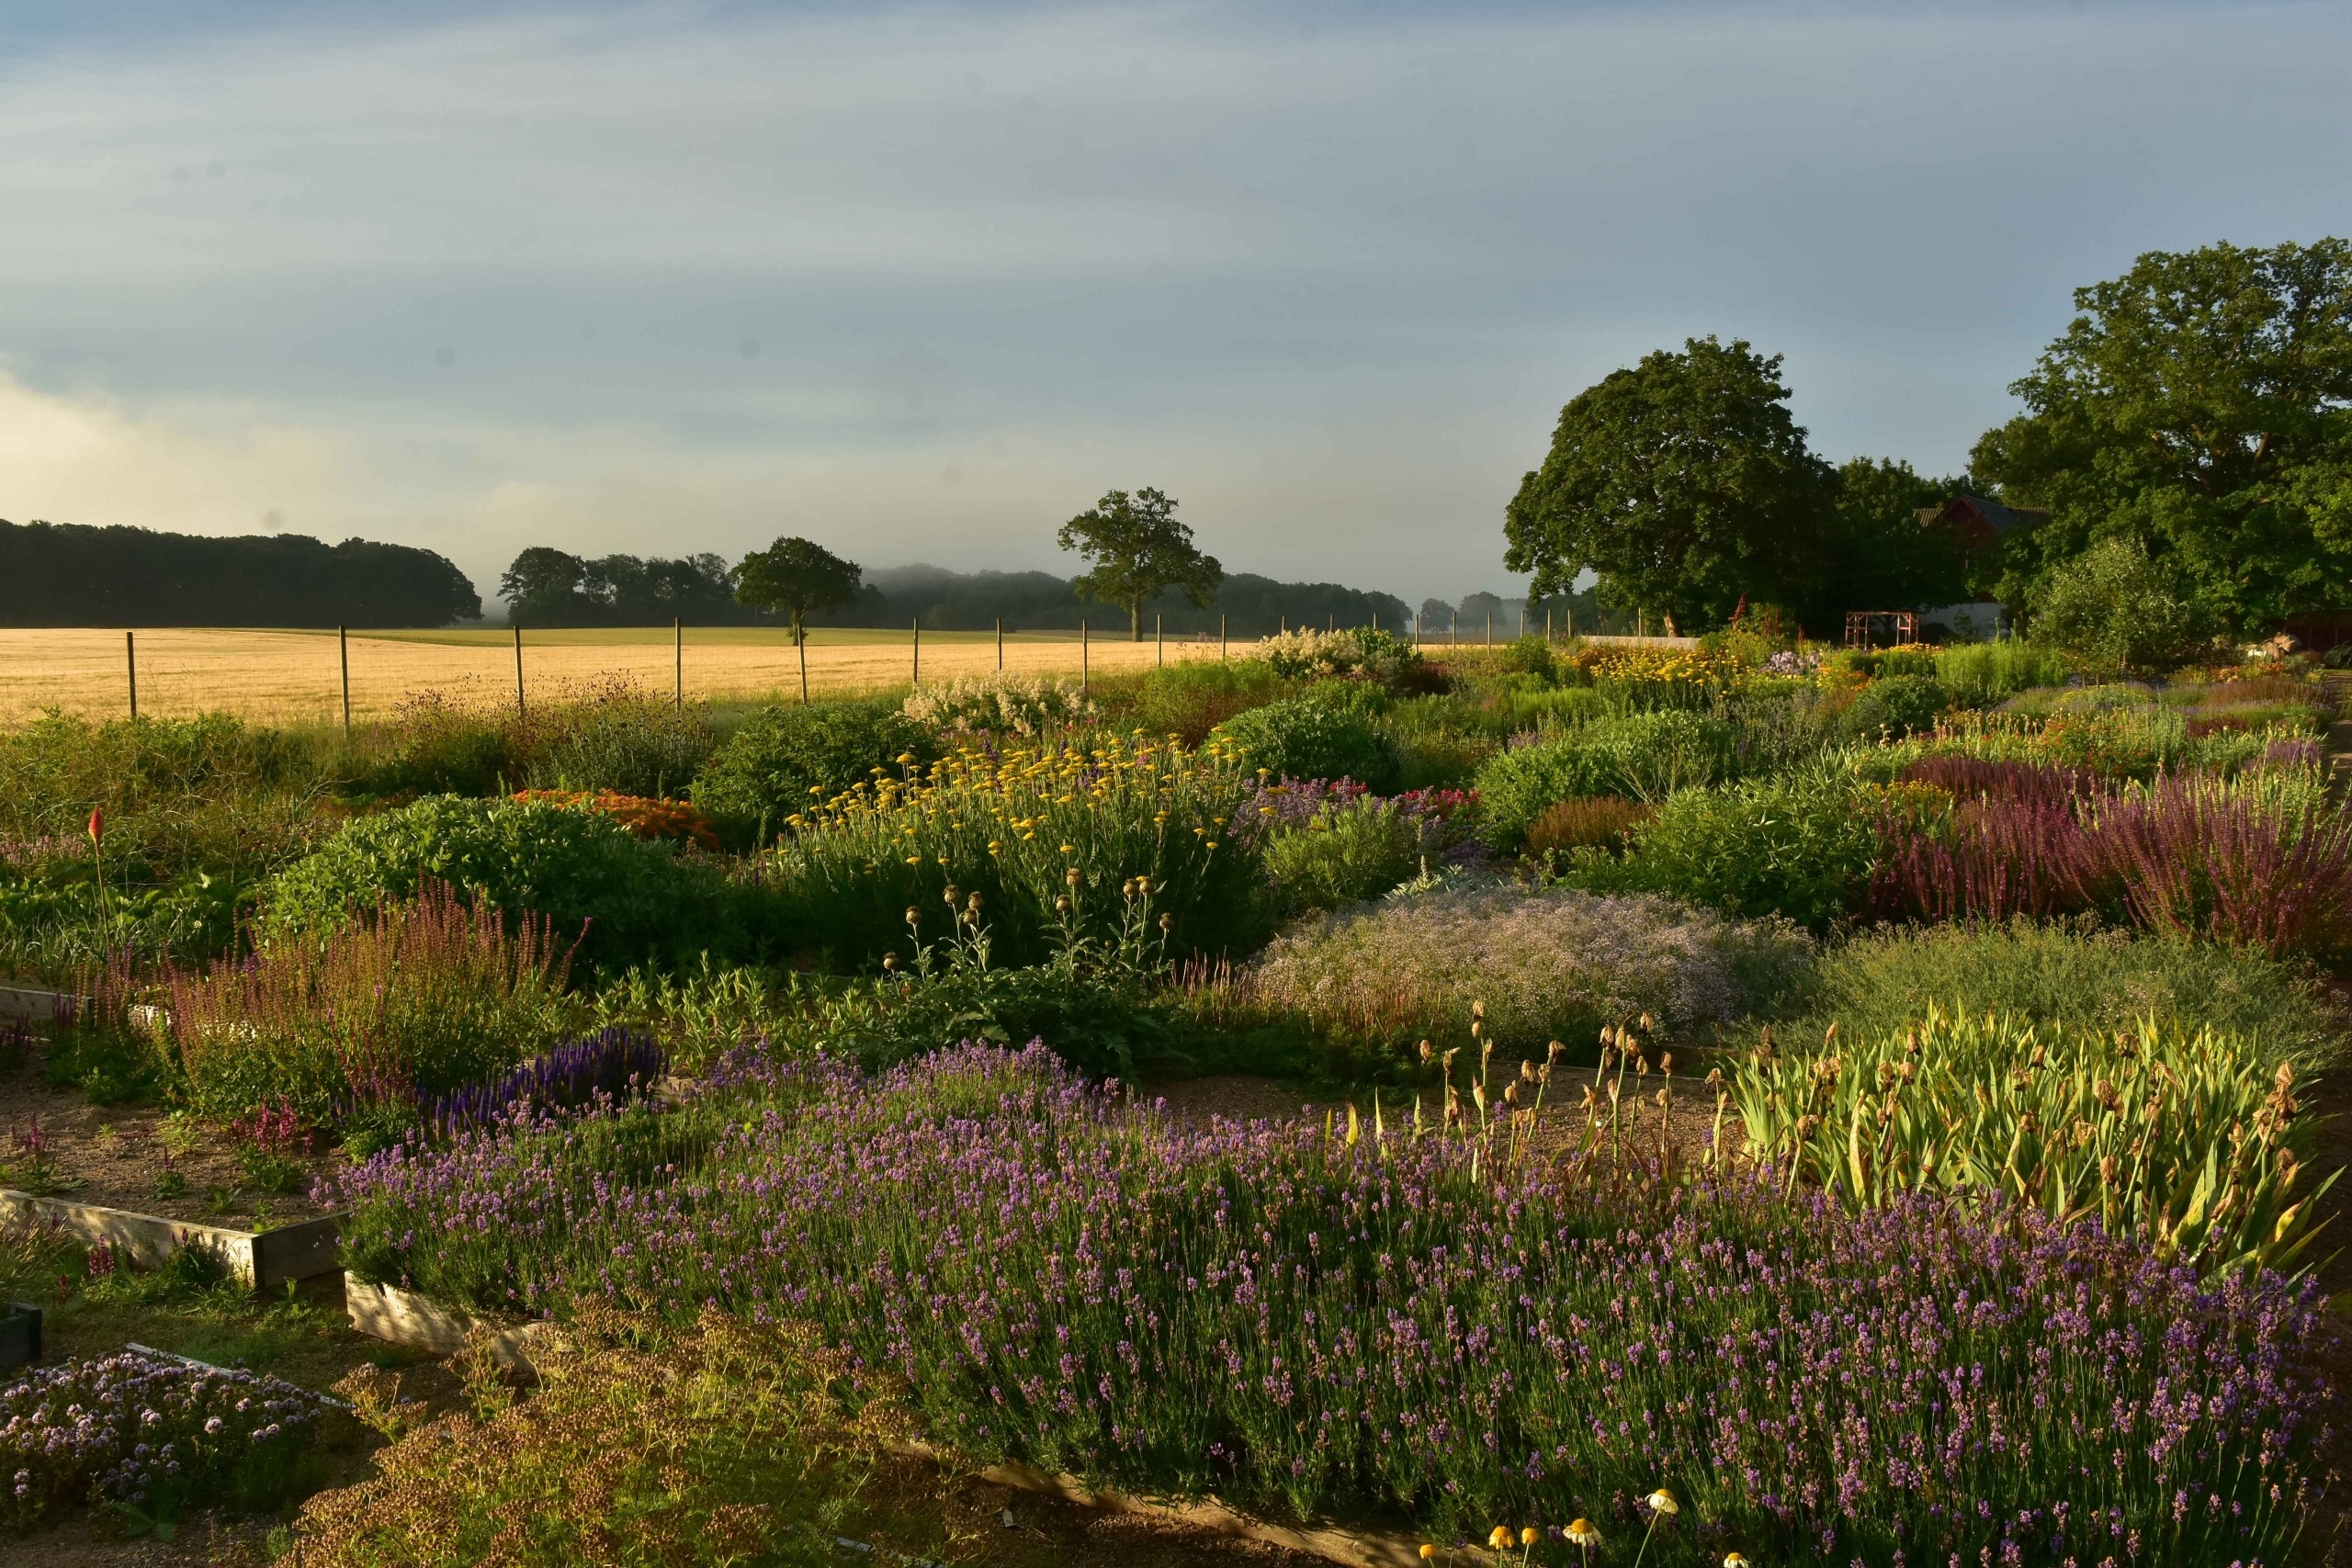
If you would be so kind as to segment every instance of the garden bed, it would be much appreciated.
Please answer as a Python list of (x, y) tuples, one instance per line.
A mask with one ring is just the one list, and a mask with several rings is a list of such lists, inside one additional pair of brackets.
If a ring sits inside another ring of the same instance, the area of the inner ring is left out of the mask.
[[(161, 1107), (144, 1103), (95, 1104), (77, 1089), (46, 1083), (36, 1050), (13, 1070), (0, 1071), (0, 1163), (19, 1158), (14, 1145), (36, 1123), (62, 1188), (49, 1195), (182, 1222), (231, 1225), (257, 1220), (276, 1224), (318, 1218), (327, 1212), (310, 1196), (311, 1182), (341, 1164), (339, 1154), (328, 1150), (311, 1154), (293, 1192), (257, 1192), (245, 1184), (234, 1147), (215, 1128), (171, 1121)], [(19, 1179), (0, 1181), (0, 1185), (24, 1187)]]

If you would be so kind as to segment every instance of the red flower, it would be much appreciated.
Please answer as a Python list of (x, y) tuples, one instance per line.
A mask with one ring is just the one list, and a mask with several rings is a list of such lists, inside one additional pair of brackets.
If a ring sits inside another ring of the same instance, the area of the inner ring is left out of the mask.
[(94, 808), (88, 820), (87, 832), (94, 843), (101, 840), (104, 825), (102, 810)]

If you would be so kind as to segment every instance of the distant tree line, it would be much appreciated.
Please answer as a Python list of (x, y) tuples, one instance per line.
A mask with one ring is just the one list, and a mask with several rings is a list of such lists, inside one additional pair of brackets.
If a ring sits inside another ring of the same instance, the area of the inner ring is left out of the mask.
[(737, 603), (735, 576), (722, 556), (705, 553), (674, 559), (647, 558), (620, 554), (583, 558), (546, 546), (524, 549), (501, 577), (498, 595), (508, 603), (510, 619), (526, 627), (652, 626), (680, 620), (701, 626), (767, 623), (776, 618), (771, 613)]
[(334, 546), (300, 535), (201, 536), (138, 528), (0, 520), (0, 577), (15, 590), (0, 601), (0, 624), (17, 626), (436, 626), (481, 616), (481, 601), (470, 581), (449, 559), (429, 549), (351, 538)]
[[(1007, 631), (1077, 631), (1083, 618), (1100, 637), (1126, 635), (1133, 616), (1147, 637), (1158, 624), (1170, 637), (1215, 634), (1224, 615), (1231, 636), (1256, 637), (1288, 626), (1364, 626), (1374, 618), (1392, 630), (1406, 629), (1410, 608), (1396, 596), (1327, 583), (1283, 582), (1251, 573), (1225, 573), (1204, 604), (1193, 604), (1182, 584), (1140, 599), (1139, 605), (1081, 598), (1074, 580), (1042, 571), (957, 571), (920, 564), (866, 571), (848, 605), (809, 610), (805, 618), (813, 626), (904, 627), (918, 618), (930, 630), (987, 631), (1001, 620)], [(537, 546), (520, 554), (500, 581), (511, 612), (525, 626), (664, 626), (675, 617), (692, 625), (786, 624), (788, 615), (738, 603), (741, 571), (715, 554), (668, 560), (620, 556), (584, 559)]]

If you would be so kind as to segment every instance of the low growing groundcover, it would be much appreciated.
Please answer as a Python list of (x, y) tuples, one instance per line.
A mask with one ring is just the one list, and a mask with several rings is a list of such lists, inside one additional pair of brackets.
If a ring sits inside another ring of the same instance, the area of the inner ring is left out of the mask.
[[(562, 1315), (582, 1295), (650, 1308), (684, 1325), (707, 1309), (812, 1325), (852, 1356), (852, 1397), (901, 1397), (936, 1437), (982, 1462), (1012, 1457), (1135, 1491), (1218, 1495), (1243, 1506), (1482, 1539), (1496, 1521), (1590, 1522), (1620, 1547), (1657, 1528), (1647, 1555), (1661, 1563), (1813, 1560), (1875, 1563), (2280, 1562), (2313, 1506), (2316, 1414), (2332, 1392), (2312, 1364), (2326, 1336), (2315, 1286), (2238, 1273), (2208, 1284), (2124, 1238), (2005, 1207), (1906, 1200), (1855, 1215), (1783, 1188), (1775, 1171), (1671, 1180), (1589, 1160), (1519, 1157), (1508, 1134), (1413, 1134), (1410, 1113), (1329, 1125), (1222, 1122), (1197, 1132), (1072, 1077), (1047, 1052), (962, 1048), (870, 1078), (841, 1064), (737, 1055), (694, 1102), (527, 1122), (386, 1152), (348, 1179), (347, 1253), (356, 1273), (472, 1308)], [(1664, 1485), (1681, 1511), (1657, 1519), (1645, 1500)]]

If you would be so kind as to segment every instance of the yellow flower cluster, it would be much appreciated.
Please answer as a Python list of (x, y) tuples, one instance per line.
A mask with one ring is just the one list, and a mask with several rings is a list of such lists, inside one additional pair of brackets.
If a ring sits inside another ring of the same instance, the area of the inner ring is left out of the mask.
[[(1111, 735), (1087, 745), (1038, 746), (995, 752), (968, 745), (926, 768), (909, 755), (899, 758), (899, 775), (876, 767), (874, 778), (789, 816), (786, 825), (800, 832), (876, 826), (877, 818), (889, 818), (911, 840), (924, 822), (956, 827), (981, 820), (1001, 832), (987, 846), (993, 854), (1009, 840), (1034, 841), (1057, 807), (1132, 806), (1142, 795), (1171, 799), (1180, 789), (1213, 774), (1230, 775), (1241, 754), (1216, 740), (1199, 750), (1187, 750), (1175, 737), (1155, 741), (1138, 729), (1126, 736)], [(1170, 813), (1163, 809), (1153, 816), (1163, 826)]]
[(1573, 655), (1573, 663), (1588, 679), (1637, 681), (1699, 684), (1720, 690), (1737, 686), (1750, 678), (1752, 671), (1737, 655), (1726, 649), (1706, 647), (1675, 648), (1639, 644), (1626, 645), (1587, 644)]

